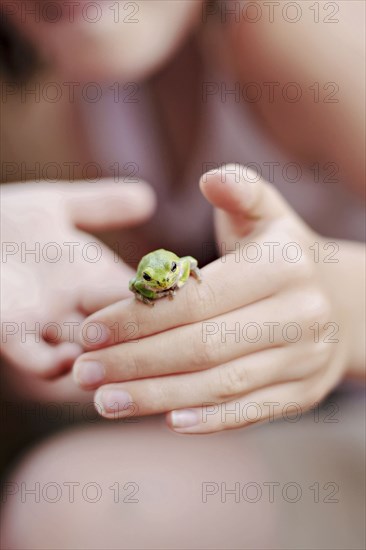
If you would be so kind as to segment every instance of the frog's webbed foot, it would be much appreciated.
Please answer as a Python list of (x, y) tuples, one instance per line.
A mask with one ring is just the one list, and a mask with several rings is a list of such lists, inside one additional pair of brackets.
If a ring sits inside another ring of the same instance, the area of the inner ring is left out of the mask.
[(168, 298), (171, 300), (173, 300), (176, 294), (176, 293), (175, 289), (171, 289), (167, 291)]
[(154, 306), (154, 301), (138, 293), (135, 293), (135, 297), (142, 302), (152, 307)]
[(160, 298), (167, 297), (171, 300), (173, 299), (176, 293), (175, 290), (175, 288), (173, 288), (159, 292), (159, 296)]
[(202, 282), (202, 277), (200, 269), (196, 266), (192, 266), (191, 264), (190, 273), (197, 281), (198, 282)]

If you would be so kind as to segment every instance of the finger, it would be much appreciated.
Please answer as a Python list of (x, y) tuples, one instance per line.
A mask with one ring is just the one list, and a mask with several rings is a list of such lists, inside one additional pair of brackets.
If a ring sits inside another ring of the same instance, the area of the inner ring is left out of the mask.
[(217, 218), (220, 237), (233, 238), (243, 237), (253, 230), (254, 224), (286, 217), (296, 219), (300, 224), (300, 219), (276, 189), (250, 169), (236, 164), (223, 166), (218, 170), (213, 170), (203, 175), (200, 180), (200, 187), (204, 196), (212, 205), (218, 209)]
[(129, 226), (142, 222), (152, 215), (156, 205), (155, 195), (151, 187), (141, 180), (136, 183), (116, 183), (108, 178), (97, 183), (85, 183), (61, 184), (59, 188), (65, 197), (69, 208), (71, 221), (80, 228), (87, 230), (103, 230)]
[(175, 432), (189, 434), (205, 434), (230, 429), (242, 428), (254, 424), (265, 422), (272, 422), (281, 417), (292, 422), (297, 422), (308, 409), (315, 405), (317, 401), (324, 397), (327, 389), (325, 385), (322, 386), (322, 391), (314, 390), (313, 386), (316, 382), (317, 375), (307, 380), (292, 381), (260, 389), (244, 396), (225, 403), (211, 402), (195, 408), (175, 410), (168, 413), (167, 418), (168, 424)]
[[(282, 382), (301, 379), (301, 373), (295, 366), (301, 357), (298, 350), (278, 348), (271, 350), (267, 350), (231, 361), (200, 373), (196, 373), (150, 378), (118, 384), (103, 385), (96, 393), (97, 408), (104, 417), (109, 418), (122, 417), (131, 414), (131, 407), (137, 416), (150, 415), (187, 407), (202, 407), (205, 403), (219, 406), (234, 399), (243, 399), (245, 395), (265, 387), (269, 387)], [(192, 416), (189, 412), (187, 420)], [(309, 358), (306, 362), (309, 368)]]
[(80, 330), (82, 325), (85, 320), (85, 315), (83, 315), (79, 312), (75, 311), (67, 315), (61, 322), (49, 322), (44, 324), (42, 328), (41, 335), (44, 341), (50, 344), (56, 345), (65, 342), (76, 343), (81, 347)]
[[(202, 323), (195, 323), (176, 328), (141, 339), (89, 352), (80, 357), (74, 366), (75, 380), (85, 388), (95, 387), (108, 382), (121, 381), (179, 373), (200, 371), (264, 349), (288, 345), (291, 340), (296, 340), (298, 346), (311, 342), (312, 332), (308, 330), (303, 332), (300, 326), (289, 327), (289, 316), (293, 310), (284, 298), (275, 297), (229, 313)], [(281, 308), (281, 303), (287, 304)]]
[(98, 261), (94, 263), (90, 263), (85, 266), (85, 271), (83, 285), (81, 289), (79, 306), (82, 312), (89, 315), (121, 300), (126, 298), (131, 294), (128, 287), (129, 280), (134, 276), (134, 271), (121, 260), (121, 258), (115, 256), (112, 251), (101, 243), (98, 243), (100, 248), (100, 257)]
[(60, 375), (71, 369), (73, 364), (77, 358), (82, 352), (82, 347), (75, 342), (64, 342), (57, 345), (51, 345), (35, 335), (30, 335), (38, 339), (35, 341), (29, 338), (27, 342), (22, 338), (13, 339), (11, 343), (5, 344), (2, 350), (9, 362), (22, 369), (42, 378), (52, 378)]
[[(81, 274), (78, 283), (78, 306), (84, 317), (109, 305), (127, 297), (130, 293), (128, 289), (128, 283), (134, 272), (122, 259), (111, 250), (103, 243), (94, 237), (91, 241), (85, 233), (80, 232), (80, 239), (78, 251), (82, 250), (82, 257), (78, 257), (81, 263)], [(88, 248), (89, 246), (91, 251), (85, 252)]]
[(80, 308), (87, 316), (119, 301), (127, 298), (129, 293), (128, 286), (128, 281), (133, 276), (119, 273), (114, 273), (112, 268), (109, 283), (108, 278), (98, 281), (95, 285), (87, 284), (84, 287), (80, 296)]
[[(263, 261), (239, 265), (240, 259), (234, 253), (217, 260), (202, 269), (203, 282), (199, 284), (191, 278), (184, 287), (178, 290), (173, 302), (167, 299), (157, 300), (153, 308), (149, 307), (133, 298), (116, 303), (87, 318), (82, 331), (86, 335), (88, 326), (97, 323), (104, 338), (92, 340), (86, 339), (82, 341), (86, 349), (98, 348), (148, 336), (175, 327), (206, 320), (267, 298), (289, 287), (293, 280), (298, 279), (298, 275), (302, 268), (302, 263), (270, 262), (267, 257), (263, 257)], [(273, 238), (282, 238), (279, 234), (274, 233)]]

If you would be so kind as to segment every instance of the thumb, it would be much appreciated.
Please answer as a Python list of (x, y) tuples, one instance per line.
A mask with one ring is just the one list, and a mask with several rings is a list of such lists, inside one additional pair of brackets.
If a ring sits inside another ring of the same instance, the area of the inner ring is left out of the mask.
[(135, 272), (119, 258), (117, 264), (113, 253), (106, 247), (101, 244), (103, 252), (103, 258), (100, 262), (88, 265), (84, 278), (84, 283), (81, 289), (79, 301), (79, 306), (81, 311), (88, 315), (113, 303), (132, 296), (129, 290), (129, 280), (134, 276)]
[(133, 225), (140, 223), (149, 218), (155, 210), (156, 201), (154, 191), (148, 184), (141, 180), (135, 183), (117, 183), (108, 178), (96, 183), (87, 183), (83, 182), (70, 184), (60, 184), (61, 192), (65, 193), (67, 206), (71, 221), (78, 227), (85, 230), (104, 230)]
[(200, 189), (207, 200), (217, 209), (216, 214), (217, 230), (220, 238), (230, 239), (243, 237), (253, 231), (257, 225), (263, 225), (264, 222), (286, 217), (295, 219), (300, 222), (300, 219), (276, 189), (262, 178), (255, 172), (247, 167), (236, 164), (229, 164), (221, 167), (217, 170), (213, 170), (206, 173), (200, 178)]

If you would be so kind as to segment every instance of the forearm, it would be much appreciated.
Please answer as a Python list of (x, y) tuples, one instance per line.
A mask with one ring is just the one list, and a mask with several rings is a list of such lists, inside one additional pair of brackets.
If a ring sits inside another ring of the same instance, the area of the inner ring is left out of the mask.
[[(307, 167), (316, 162), (326, 163), (330, 161), (337, 164), (340, 179), (347, 182), (362, 195), (364, 194), (364, 94), (364, 55), (363, 40), (364, 2), (341, 2), (336, 25), (325, 22), (327, 12), (323, 9), (319, 23), (314, 18), (314, 6), (305, 2), (301, 10), (301, 20), (292, 25), (283, 17), (280, 6), (275, 7), (274, 21), (270, 21), (268, 14), (269, 7), (262, 6), (262, 17), (254, 24), (242, 17), (240, 22), (226, 26), (221, 53), (225, 51), (227, 55), (226, 64), (231, 63), (236, 79), (242, 83), (243, 91), (248, 82), (256, 83), (262, 90), (262, 99), (250, 104), (267, 131), (291, 156), (303, 161)], [(298, 89), (299, 99), (294, 101), (285, 94), (289, 83)], [(273, 85), (273, 100), (267, 91)]]

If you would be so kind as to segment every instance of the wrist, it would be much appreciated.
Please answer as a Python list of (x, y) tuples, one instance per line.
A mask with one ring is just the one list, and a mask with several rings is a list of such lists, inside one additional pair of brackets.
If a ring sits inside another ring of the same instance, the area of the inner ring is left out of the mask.
[[(335, 319), (330, 321), (336, 322), (339, 327), (337, 338), (345, 354), (345, 376), (356, 378), (365, 378), (365, 335), (366, 331), (365, 312), (365, 284), (365, 252), (364, 245), (354, 242), (338, 240), (333, 242), (338, 249), (331, 262), (324, 258), (320, 263), (320, 272), (323, 285), (330, 298), (333, 308)], [(321, 246), (325, 247), (330, 241), (322, 239)]]

